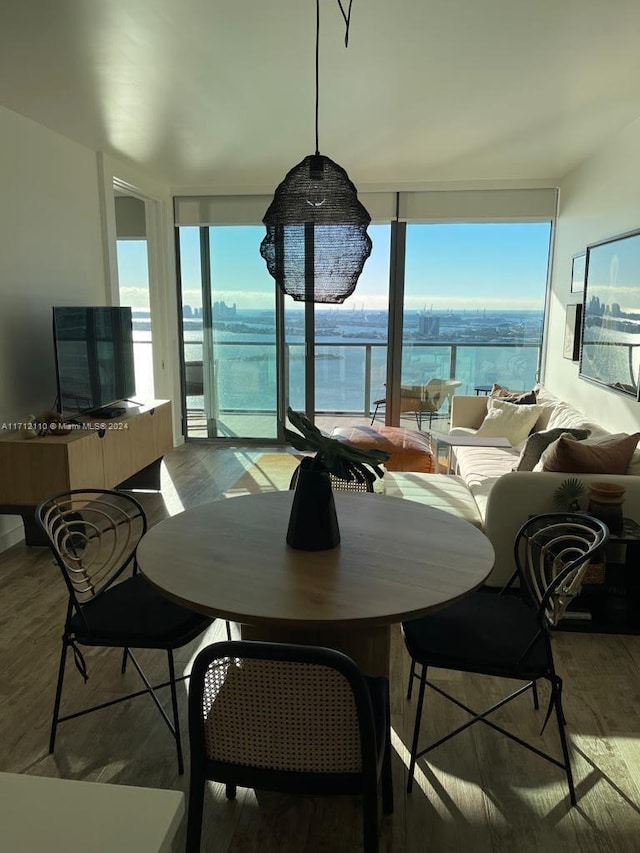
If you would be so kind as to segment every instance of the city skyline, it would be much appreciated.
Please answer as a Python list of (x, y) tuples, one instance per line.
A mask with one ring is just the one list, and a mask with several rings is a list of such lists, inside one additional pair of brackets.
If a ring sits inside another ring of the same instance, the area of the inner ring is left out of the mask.
[[(490, 308), (494, 310), (536, 310), (543, 306), (547, 275), (550, 223), (493, 223), (471, 224), (408, 224), (405, 274), (405, 308), (412, 311), (432, 306), (437, 310)], [(213, 299), (243, 308), (268, 309), (274, 306), (275, 284), (257, 250), (265, 229), (261, 226), (215, 228), (210, 231), (212, 278), (215, 289)], [(388, 301), (390, 225), (372, 225), (369, 229), (374, 247), (353, 295), (340, 306), (332, 306), (336, 311), (350, 311), (355, 302), (369, 310), (387, 310)], [(146, 266), (146, 243), (136, 247), (136, 241), (121, 241), (118, 252), (121, 300), (135, 307), (148, 306), (148, 288)], [(199, 228), (180, 228), (182, 294), (183, 302), (201, 308)], [(286, 296), (287, 311), (296, 305)], [(228, 286), (215, 285), (222, 281), (233, 283)]]

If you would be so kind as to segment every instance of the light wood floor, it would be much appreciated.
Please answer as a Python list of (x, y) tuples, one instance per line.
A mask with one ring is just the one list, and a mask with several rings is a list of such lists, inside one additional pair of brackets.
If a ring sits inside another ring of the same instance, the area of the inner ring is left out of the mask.
[[(399, 634), (395, 634), (392, 652), (392, 720), (394, 735), (395, 812), (381, 821), (381, 850), (489, 853), (576, 851), (583, 853), (631, 853), (640, 849), (640, 637), (561, 633), (555, 639), (556, 663), (565, 680), (565, 702), (579, 804), (571, 810), (562, 772), (491, 731), (477, 726), (435, 751), (421, 764), (413, 794), (405, 794), (407, 753), (416, 705), (404, 699), (408, 663)], [(0, 770), (162, 788), (188, 789), (188, 775), (177, 776), (174, 744), (148, 696), (61, 725), (54, 757), (46, 752), (66, 593), (47, 550), (18, 545), (0, 555), (0, 647), (2, 674), (0, 681)], [(206, 801), (203, 850), (271, 853), (361, 850), (360, 804), (358, 798), (280, 796), (239, 789), (237, 801), (228, 802), (220, 785), (211, 784)], [(168, 515), (212, 499), (231, 486), (260, 452), (190, 444), (173, 451), (165, 461), (162, 494), (144, 494), (141, 498), (153, 523)], [(87, 654), (90, 677), (86, 686), (70, 664), (62, 705), (69, 710), (113, 696), (123, 687), (137, 688), (135, 673), (120, 676), (118, 652), (94, 649)], [(479, 707), (499, 693), (500, 685), (490, 680), (441, 672), (440, 679), (454, 684), (463, 702)], [(522, 735), (537, 739), (545, 711), (534, 712), (527, 696), (499, 713), (500, 721), (514, 724)], [(431, 694), (428, 698), (427, 730), (434, 735), (462, 718), (457, 710)], [(224, 627), (215, 622), (208, 635), (179, 654), (179, 663), (185, 670), (201, 644), (224, 638)], [(165, 654), (151, 652), (139, 655), (155, 677), (164, 677)], [(550, 723), (542, 740), (549, 749), (558, 750), (555, 727)], [(182, 696), (181, 719), (186, 722), (186, 693)], [(188, 753), (186, 730), (182, 741)]]

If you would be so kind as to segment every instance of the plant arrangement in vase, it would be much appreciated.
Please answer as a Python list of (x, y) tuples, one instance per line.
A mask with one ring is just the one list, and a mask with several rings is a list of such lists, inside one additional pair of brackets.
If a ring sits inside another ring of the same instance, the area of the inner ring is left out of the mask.
[(291, 547), (311, 551), (326, 550), (337, 546), (340, 541), (340, 534), (329, 473), (343, 480), (372, 483), (376, 477), (384, 476), (380, 465), (391, 455), (385, 451), (373, 449), (369, 450), (358, 448), (327, 436), (311, 423), (306, 416), (289, 408), (288, 415), (290, 422), (299, 432), (285, 429), (285, 435), (295, 449), (303, 451), (315, 451), (315, 456), (306, 456), (300, 463), (287, 534), (287, 542)]
[(576, 478), (567, 478), (561, 484), (553, 493), (553, 503), (558, 510), (570, 512), (579, 512), (581, 509), (579, 502), (579, 498), (585, 495), (587, 490), (583, 482)]
[(323, 433), (303, 414), (288, 408), (287, 412), (289, 420), (299, 433), (285, 428), (284, 432), (287, 439), (295, 449), (305, 451), (314, 451), (315, 455), (308, 464), (309, 469), (323, 471), (344, 480), (371, 483), (378, 477), (382, 477), (384, 472), (379, 466), (391, 456), (385, 451), (374, 449), (362, 449), (330, 437)]

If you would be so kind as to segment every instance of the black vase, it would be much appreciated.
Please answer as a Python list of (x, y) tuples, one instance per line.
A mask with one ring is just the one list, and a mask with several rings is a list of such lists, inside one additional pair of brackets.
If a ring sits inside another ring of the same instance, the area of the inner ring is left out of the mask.
[(327, 550), (336, 547), (340, 542), (340, 534), (331, 482), (328, 473), (322, 470), (316, 470), (311, 467), (313, 460), (307, 456), (300, 464), (293, 500), (286, 540), (291, 547), (302, 550), (314, 551)]

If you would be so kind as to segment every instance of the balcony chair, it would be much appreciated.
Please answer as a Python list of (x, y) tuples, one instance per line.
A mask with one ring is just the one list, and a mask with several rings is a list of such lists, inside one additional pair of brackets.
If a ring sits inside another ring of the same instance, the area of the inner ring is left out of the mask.
[[(450, 606), (419, 619), (402, 623), (405, 644), (412, 660), (407, 699), (411, 698), (413, 679), (418, 677), (420, 683), (410, 761), (407, 791), (411, 793), (416, 763), (418, 759), (475, 723), (481, 722), (565, 771), (572, 805), (576, 805), (576, 799), (562, 707), (562, 680), (556, 673), (552, 651), (551, 635), (569, 604), (579, 592), (591, 559), (607, 540), (608, 530), (601, 521), (587, 515), (552, 513), (530, 518), (518, 531), (514, 547), (516, 571), (501, 593), (477, 592)], [(543, 732), (554, 708), (563, 755), (562, 761), (528, 743), (486, 717), (531, 688), (535, 707), (538, 708), (537, 679), (548, 679), (551, 689), (549, 703), (543, 725)], [(527, 682), (485, 711), (477, 713), (427, 679), (428, 666)], [(448, 734), (418, 751), (418, 744), (426, 685), (471, 715), (471, 719)], [(421, 675), (416, 675), (416, 664), (421, 664)], [(519, 588), (512, 587), (517, 579)]]
[[(456, 388), (460, 386), (461, 382), (457, 380), (432, 379), (424, 385), (401, 386), (400, 409), (400, 417), (404, 414), (415, 414), (417, 429), (422, 430), (422, 414), (429, 414), (429, 429), (431, 428), (434, 415), (447, 403), (450, 411), (450, 402)], [(387, 404), (387, 397), (373, 401), (375, 408), (370, 425), (373, 425), (380, 407)]]
[[(192, 641), (210, 625), (212, 620), (174, 603), (156, 591), (137, 570), (136, 547), (147, 529), (146, 516), (140, 503), (128, 493), (102, 489), (77, 489), (58, 494), (43, 501), (36, 509), (36, 521), (44, 532), (67, 587), (68, 599), (48, 752), (53, 754), (58, 724), (143, 694), (150, 694), (175, 740), (179, 773), (183, 771), (176, 683), (185, 679), (175, 677), (173, 651)], [(86, 683), (88, 678), (86, 663), (79, 646), (109, 647), (123, 649), (121, 672), (125, 672), (127, 661), (131, 660), (145, 685), (144, 689), (72, 714), (59, 716), (67, 653), (71, 648), (76, 666)], [(161, 649), (167, 651), (169, 681), (152, 686), (130, 648)], [(174, 719), (169, 718), (156, 694), (156, 689), (169, 685)]]
[(314, 646), (238, 641), (213, 644), (200, 652), (193, 665), (189, 695), (189, 723), (191, 768), (186, 851), (192, 853), (200, 851), (205, 779), (226, 783), (226, 798), (235, 799), (237, 785), (295, 794), (362, 794), (363, 802), (364, 851), (374, 853), (378, 850), (378, 789), (381, 784), (384, 813), (393, 812), (388, 679), (365, 677), (351, 659), (338, 651)]

